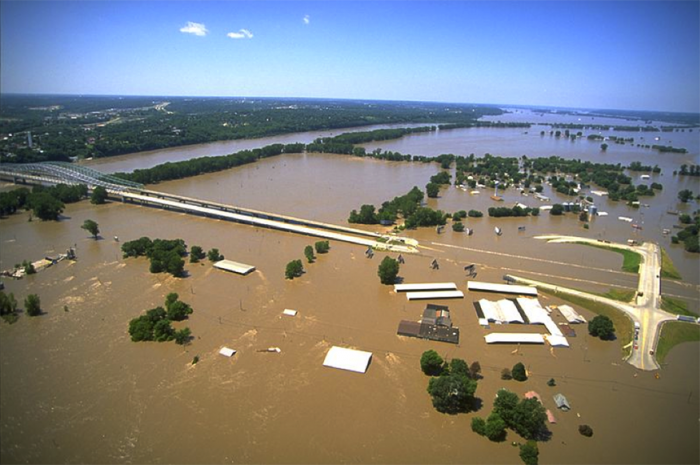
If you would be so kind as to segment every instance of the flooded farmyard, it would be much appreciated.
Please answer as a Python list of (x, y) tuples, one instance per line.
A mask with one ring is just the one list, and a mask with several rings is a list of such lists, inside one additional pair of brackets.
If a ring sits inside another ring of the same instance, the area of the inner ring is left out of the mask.
[[(479, 281), (500, 282), (507, 272), (599, 293), (614, 287), (636, 290), (638, 276), (620, 271), (622, 259), (618, 254), (574, 244), (547, 244), (533, 237), (553, 232), (623, 242), (631, 238), (657, 241), (668, 251), (684, 278), (683, 282), (662, 281), (662, 293), (684, 298), (695, 312), (699, 310), (697, 260), (660, 234), (676, 220), (666, 213), (682, 185), (697, 190), (698, 179), (679, 179), (671, 174), (681, 163), (697, 157), (698, 145), (690, 145), (688, 155), (659, 155), (632, 147), (613, 147), (607, 155), (624, 164), (634, 160), (659, 163), (664, 190), (640, 210), (602, 199), (598, 205), (610, 215), (594, 219), (588, 231), (573, 217), (479, 218), (466, 220), (474, 235), (424, 228), (403, 233), (421, 243), (421, 254), (406, 256), (399, 274), (405, 282), (456, 282), (466, 298), (444, 301), (461, 333), (459, 345), (396, 336), (399, 320), (418, 320), (426, 303), (410, 301), (379, 282), (376, 269), (384, 253), (366, 259), (363, 247), (337, 242), (296, 280), (284, 279), (285, 263), (303, 257), (303, 250), (314, 238), (119, 202), (96, 207), (85, 201), (67, 206), (61, 222), (29, 222), (26, 212), (11, 216), (0, 223), (1, 268), (76, 248), (78, 260), (61, 262), (41, 273), (4, 284), (21, 302), (28, 293), (39, 293), (45, 314), (35, 319), (22, 314), (15, 325), (0, 324), (0, 450), (2, 463), (517, 463), (519, 436), (510, 431), (504, 446), (471, 433), (472, 416), (488, 417), (496, 391), (504, 386), (520, 395), (536, 390), (556, 417), (550, 440), (540, 444), (541, 463), (698, 463), (700, 354), (697, 343), (681, 344), (670, 353), (658, 377), (624, 363), (619, 341), (603, 342), (588, 335), (585, 326), (576, 326), (570, 349), (544, 346), (486, 345), (473, 302), (494, 296), (466, 291), (465, 265), (476, 263)], [(226, 171), (148, 186), (156, 190), (343, 225), (350, 211), (366, 203), (378, 205), (425, 183), (440, 169), (437, 164), (391, 162), (325, 154), (288, 154)], [(430, 348), (447, 357), (480, 362), (483, 374), (476, 393), (482, 404), (476, 412), (451, 416), (436, 412), (425, 389), (429, 379), (420, 371), (420, 355)], [(146, 258), (122, 259), (121, 243), (143, 236), (185, 240), (188, 246), (216, 247), (229, 259), (255, 266), (256, 271), (244, 277), (215, 270), (208, 261), (186, 265), (186, 278), (149, 273)], [(171, 343), (132, 343), (127, 332), (129, 320), (157, 306), (173, 291), (195, 311), (176, 328), (188, 326), (195, 338), (185, 348)], [(478, 130), (492, 154), (599, 159), (599, 152), (580, 140), (561, 153), (550, 139), (509, 129)], [(441, 134), (415, 135), (373, 147), (423, 155), (481, 153), (470, 129)], [(325, 354), (334, 344), (374, 353), (367, 373), (359, 374), (323, 367)], [(475, 196), (451, 186), (426, 204), (447, 212), (493, 206), (488, 189)], [(500, 372), (520, 361), (529, 369), (529, 381), (501, 381)], [(507, 206), (519, 201), (537, 207), (537, 200), (510, 189), (503, 194)], [(80, 226), (86, 218), (98, 221), (103, 239), (93, 240)], [(573, 407), (569, 412), (555, 410), (553, 394), (564, 393)], [(644, 221), (644, 230), (636, 231), (616, 217), (631, 214)], [(123, 169), (116, 156), (109, 171), (137, 169), (132, 155)], [(578, 434), (579, 424), (591, 425), (596, 433), (589, 439)], [(239, 351), (230, 359), (217, 354), (224, 345)], [(542, 305), (565, 303), (541, 293)], [(281, 315), (286, 308), (298, 310), (295, 318)], [(257, 351), (279, 346), (281, 353)], [(503, 228), (502, 237), (492, 233), (495, 226)], [(576, 306), (589, 319), (594, 314)], [(435, 258), (440, 269), (430, 269)], [(557, 387), (546, 385), (554, 377)]]

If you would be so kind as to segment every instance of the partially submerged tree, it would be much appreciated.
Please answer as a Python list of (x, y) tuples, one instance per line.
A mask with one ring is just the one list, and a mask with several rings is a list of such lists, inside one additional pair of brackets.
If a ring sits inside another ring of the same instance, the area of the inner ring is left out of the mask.
[(390, 257), (386, 256), (379, 265), (378, 270), (378, 275), (382, 284), (390, 285), (395, 283), (397, 276), (399, 272), (399, 264), (397, 260)]
[(300, 277), (303, 273), (303, 266), (301, 260), (291, 260), (287, 265), (285, 271), (285, 275), (286, 279), (293, 279), (296, 277)]
[(329, 253), (328, 252), (330, 247), (329, 245), (329, 241), (319, 241), (315, 243), (315, 247), (316, 253), (321, 254)]
[(315, 259), (313, 246), (307, 245), (304, 250), (304, 254), (308, 262), (309, 263), (313, 263)]
[(525, 465), (538, 465), (538, 457), (539, 453), (536, 441), (528, 441), (524, 444), (520, 445), (520, 452), (519, 454)]
[(102, 204), (106, 203), (106, 201), (108, 194), (105, 188), (101, 186), (96, 186), (93, 190), (91, 197), (91, 204)]
[(99, 228), (98, 223), (90, 219), (86, 219), (81, 227), (81, 228), (92, 234), (93, 238), (96, 239), (98, 238), (100, 232)]
[(28, 316), (37, 316), (41, 314), (41, 304), (39, 296), (35, 294), (29, 294), (25, 299), (24, 303), (26, 312)]
[(513, 379), (514, 379), (521, 382), (527, 380), (527, 376), (526, 371), (524, 366), (520, 361), (513, 366), (512, 371), (512, 375)]

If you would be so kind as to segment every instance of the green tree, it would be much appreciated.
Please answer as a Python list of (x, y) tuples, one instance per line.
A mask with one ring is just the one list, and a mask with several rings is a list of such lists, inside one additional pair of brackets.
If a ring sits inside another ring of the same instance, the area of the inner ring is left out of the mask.
[(534, 398), (525, 398), (520, 401), (512, 413), (511, 422), (506, 421), (507, 425), (512, 428), (521, 436), (526, 439), (536, 439), (546, 427), (546, 422), (547, 418), (546, 411), (540, 402)]
[(190, 250), (190, 263), (198, 263), (201, 259), (205, 259), (206, 255), (201, 246), (195, 245), (193, 245)]
[(505, 421), (501, 418), (499, 414), (493, 411), (489, 416), (486, 422), (485, 427), (485, 434), (488, 439), (495, 442), (499, 442), (504, 440), (506, 436), (506, 425)]
[(189, 341), (191, 336), (191, 331), (190, 329), (186, 327), (174, 333), (174, 337), (176, 344), (182, 345), (186, 345)]
[(479, 379), (481, 371), (481, 367), (479, 362), (475, 361), (470, 365), (469, 372), (469, 376), (473, 379)]
[(678, 192), (678, 198), (681, 202), (686, 203), (690, 201), (694, 196), (692, 191), (687, 189), (684, 189)]
[(153, 337), (155, 341), (160, 342), (170, 341), (170, 340), (174, 339), (175, 331), (171, 326), (171, 321), (167, 319), (163, 319), (155, 323), (153, 327)]
[(464, 360), (455, 358), (450, 361), (449, 368), (449, 373), (454, 374), (458, 374), (470, 377), (470, 373), (468, 365)]
[(17, 308), (17, 303), (13, 293), (7, 294), (6, 295), (4, 291), (0, 291), (0, 315), (4, 315), (11, 314), (15, 313)]
[(315, 243), (315, 247), (316, 253), (321, 254), (329, 253), (328, 252), (330, 247), (329, 245), (329, 241), (319, 241)]
[(524, 444), (520, 445), (520, 451), (519, 455), (525, 465), (538, 465), (538, 457), (539, 453), (536, 441), (528, 441)]
[(31, 194), (28, 200), (29, 205), (34, 215), (44, 221), (52, 220), (57, 221), (65, 206), (63, 202), (55, 198), (50, 194), (46, 192), (39, 192)]
[(439, 185), (435, 183), (431, 182), (426, 185), (426, 192), (428, 197), (431, 198), (437, 198), (439, 194)]
[(603, 340), (609, 340), (613, 338), (615, 330), (612, 320), (608, 317), (604, 315), (596, 315), (588, 324), (588, 328), (589, 334), (595, 337), (598, 337)]
[(461, 222), (454, 222), (452, 225), (452, 227), (453, 231), (458, 232), (463, 232), (465, 228), (464, 224)]
[(399, 271), (399, 262), (395, 259), (388, 256), (385, 256), (378, 268), (378, 275), (382, 284), (389, 285), (394, 284), (398, 275)]
[(436, 351), (432, 350), (428, 350), (423, 353), (420, 360), (421, 369), (426, 375), (433, 376), (437, 376), (441, 374), (443, 370), (444, 365), (444, 361), (440, 355)]
[(224, 256), (220, 254), (218, 248), (212, 248), (212, 249), (208, 251), (207, 255), (208, 259), (212, 262), (216, 262), (224, 259)]
[(309, 263), (313, 263), (315, 259), (313, 247), (311, 245), (307, 245), (304, 250), (304, 254), (308, 262)]
[(608, 144), (604, 143), (599, 147), (601, 147), (601, 151), (605, 152), (606, 150), (607, 152)]
[(81, 227), (81, 228), (92, 234), (93, 238), (96, 239), (98, 238), (100, 232), (98, 224), (94, 221), (90, 219), (86, 219)]
[(432, 398), (433, 405), (439, 412), (452, 414), (470, 411), (473, 404), (474, 396), (477, 386), (476, 382), (463, 375), (450, 373), (446, 375), (431, 378), (427, 389)]
[(514, 380), (521, 381), (521, 382), (527, 380), (527, 376), (526, 371), (524, 366), (520, 361), (513, 366), (512, 371), (512, 376)]
[(563, 214), (564, 210), (563, 205), (559, 204), (555, 204), (551, 207), (553, 208), (550, 211), (550, 215), (559, 216)]
[(581, 211), (579, 215), (579, 221), (586, 222), (588, 221), (588, 213), (585, 211)]
[(470, 217), (478, 218), (479, 217), (483, 217), (483, 213), (480, 211), (472, 209), (473, 210), (469, 210), (468, 215)]
[(148, 341), (153, 340), (153, 331), (154, 323), (148, 318), (143, 316), (141, 317), (132, 319), (129, 324), (129, 333), (133, 342)]
[(174, 321), (181, 321), (187, 318), (191, 314), (194, 312), (191, 306), (184, 302), (177, 300), (168, 305), (167, 306), (167, 319)]
[(474, 417), (473, 419), (472, 417), (471, 425), (472, 431), (482, 436), (486, 435), (486, 423), (483, 418), (479, 417)]
[(37, 316), (41, 314), (41, 304), (39, 296), (35, 294), (29, 294), (24, 301), (25, 310), (28, 316), (32, 317)]
[(499, 415), (506, 423), (507, 427), (512, 427), (514, 420), (515, 410), (519, 402), (518, 396), (514, 393), (505, 389), (502, 389), (497, 392), (497, 396), (494, 402), (493, 411), (499, 414)]
[(91, 203), (96, 205), (101, 204), (105, 204), (108, 194), (105, 188), (101, 186), (96, 186), (93, 190), (91, 197)]
[(286, 279), (293, 279), (302, 275), (304, 270), (303, 271), (303, 266), (301, 260), (291, 260), (286, 266), (285, 275)]

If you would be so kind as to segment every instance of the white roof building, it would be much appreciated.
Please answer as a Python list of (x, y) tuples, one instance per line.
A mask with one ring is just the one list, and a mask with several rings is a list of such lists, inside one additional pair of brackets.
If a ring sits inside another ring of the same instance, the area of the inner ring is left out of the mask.
[(564, 318), (570, 323), (586, 323), (586, 319), (577, 312), (569, 305), (558, 305), (558, 309)]
[(372, 356), (372, 352), (367, 352), (339, 347), (333, 346), (328, 352), (323, 363), (324, 366), (345, 370), (361, 373), (365, 373), (369, 365)]
[(485, 336), (485, 340), (487, 344), (498, 343), (521, 343), (544, 344), (544, 337), (540, 334), (518, 333), (492, 333)]
[(489, 321), (497, 323), (524, 323), (523, 319), (516, 307), (514, 303), (506, 299), (503, 299), (496, 302), (489, 301), (485, 299), (480, 299), (479, 304), (480, 306), (485, 318)]

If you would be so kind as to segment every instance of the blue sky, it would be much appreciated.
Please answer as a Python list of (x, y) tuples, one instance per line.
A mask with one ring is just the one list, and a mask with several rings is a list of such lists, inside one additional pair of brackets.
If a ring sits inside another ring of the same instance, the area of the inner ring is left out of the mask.
[(166, 1), (0, 1), (0, 6), (0, 90), (4, 93), (37, 93), (305, 97), (434, 101), (700, 112), (700, 1), (547, 2), (409, 1), (250, 2)]

